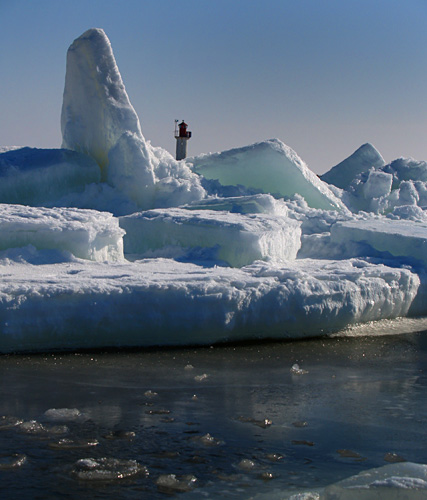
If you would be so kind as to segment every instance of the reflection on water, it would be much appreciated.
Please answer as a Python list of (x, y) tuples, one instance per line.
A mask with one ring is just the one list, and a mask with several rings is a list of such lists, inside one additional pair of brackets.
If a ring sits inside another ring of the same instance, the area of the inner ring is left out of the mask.
[(78, 496), (94, 498), (166, 498), (171, 495), (187, 498), (215, 497), (242, 498), (279, 489), (296, 491), (323, 486), (367, 469), (402, 460), (427, 464), (426, 447), (427, 400), (426, 395), (427, 337), (426, 332), (390, 336), (328, 339), (281, 343), (162, 351), (22, 356), (4, 356), (0, 358), (0, 444), (0, 480), (3, 498), (74, 498)]

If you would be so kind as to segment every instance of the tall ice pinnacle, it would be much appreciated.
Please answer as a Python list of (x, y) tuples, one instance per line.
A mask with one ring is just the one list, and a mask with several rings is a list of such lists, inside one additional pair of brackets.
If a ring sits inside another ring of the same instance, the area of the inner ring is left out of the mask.
[(149, 206), (153, 195), (155, 178), (152, 163), (152, 153), (142, 134), (138, 117), (130, 102), (112, 51), (111, 43), (103, 30), (93, 28), (84, 33), (72, 43), (67, 52), (67, 62), (61, 121), (61, 127), (63, 140), (62, 147), (84, 153), (93, 158), (101, 167), (101, 179), (122, 191), (140, 206)]
[(130, 102), (127, 94), (112, 51), (111, 45), (103, 30), (99, 29), (90, 29), (74, 41), (68, 50), (65, 85), (61, 121), (64, 148), (78, 150), (92, 156), (103, 169), (108, 163), (107, 155), (110, 149), (117, 141), (124, 131), (130, 131), (142, 136), (138, 118)]

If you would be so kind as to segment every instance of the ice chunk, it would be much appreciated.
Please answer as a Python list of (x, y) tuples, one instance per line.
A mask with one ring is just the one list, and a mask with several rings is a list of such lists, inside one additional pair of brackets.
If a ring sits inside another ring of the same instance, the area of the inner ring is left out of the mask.
[(409, 181), (407, 180), (427, 182), (427, 162), (423, 161), (419, 161), (412, 158), (399, 158), (386, 165), (383, 169), (384, 171), (392, 174), (397, 181)]
[(347, 189), (350, 184), (357, 175), (371, 169), (371, 167), (379, 168), (385, 165), (385, 162), (383, 158), (373, 145), (366, 143), (359, 148), (350, 156), (321, 176), (323, 181), (343, 189)]
[(243, 459), (235, 466), (238, 468), (246, 472), (253, 471), (256, 467), (256, 465), (254, 461), (249, 459)]
[(373, 167), (356, 175), (346, 187), (346, 191), (341, 192), (341, 199), (351, 210), (356, 211), (360, 210), (378, 213), (386, 213), (392, 211), (394, 207), (406, 205), (423, 206), (427, 205), (427, 162), (418, 161), (411, 159), (400, 158), (384, 166)]
[(93, 458), (79, 459), (74, 465), (71, 474), (80, 480), (91, 481), (113, 481), (133, 477), (137, 475), (142, 476), (148, 476), (148, 469), (134, 460), (124, 460), (123, 459), (105, 458)]
[(27, 456), (23, 454), (18, 454), (16, 453), (11, 455), (6, 455), (2, 454), (0, 457), (0, 471), (10, 470), (19, 468), (27, 462)]
[(3, 430), (12, 428), (17, 426), (23, 423), (23, 420), (17, 417), (6, 415), (4, 415), (0, 417), (0, 430)]
[(17, 426), (19, 431), (25, 434), (42, 436), (57, 435), (67, 434), (69, 431), (68, 427), (64, 425), (53, 426), (51, 427), (47, 427), (38, 422), (34, 420), (29, 421), (25, 421)]
[(257, 214), (247, 215), (207, 210), (188, 210), (176, 208), (164, 210), (153, 210), (120, 217), (120, 225), (126, 232), (124, 243), (125, 253), (148, 257), (161, 256), (187, 258), (191, 255), (193, 260), (197, 254), (205, 259), (222, 261), (234, 267), (241, 267), (257, 260), (271, 259), (277, 261), (294, 260), (300, 247), (300, 222), (288, 218)]
[(12, 205), (0, 204), (0, 250), (24, 247), (31, 245), (38, 249), (53, 249), (70, 252), (76, 257), (98, 261), (123, 259), (123, 242), (122, 238), (124, 231), (118, 226), (118, 220), (108, 213), (85, 210), (58, 208), (53, 209), (26, 207), (19, 205)]
[(427, 262), (427, 224), (408, 220), (403, 221), (397, 220), (391, 220), (387, 218), (379, 218), (366, 220), (337, 222), (331, 229), (331, 237), (332, 243), (340, 244), (344, 245), (353, 242), (369, 245), (373, 249), (380, 252), (386, 252), (392, 256), (397, 257), (404, 257), (417, 259), (425, 263)]
[(193, 170), (208, 179), (218, 180), (222, 186), (235, 185), (241, 185), (247, 188), (279, 197), (291, 197), (296, 193), (304, 197), (310, 207), (326, 209), (344, 209), (343, 204), (330, 190), (306, 165), (293, 150), (278, 139), (274, 139), (220, 153), (202, 155), (188, 160), (192, 165)]
[(198, 444), (200, 444), (207, 447), (220, 446), (218, 445), (225, 444), (221, 440), (216, 438), (210, 434), (208, 432), (207, 434), (199, 436), (195, 436), (190, 438), (191, 442)]
[(228, 197), (224, 198), (218, 197), (211, 197), (185, 206), (186, 209), (193, 210), (204, 210), (227, 211), (233, 213), (240, 213), (244, 214), (251, 213), (264, 213), (274, 215), (279, 215), (288, 216), (288, 208), (283, 200), (279, 200), (268, 194), (259, 194), (257, 195), (253, 195), (234, 197)]
[(391, 191), (392, 183), (393, 179), (392, 175), (384, 172), (374, 170), (370, 170), (368, 178), (366, 182), (363, 186), (363, 192), (366, 199), (378, 198), (389, 195)]
[(292, 375), (301, 375), (309, 373), (307, 370), (300, 368), (300, 366), (296, 363), (291, 367), (290, 371)]
[(394, 219), (420, 221), (427, 222), (427, 212), (418, 206), (410, 205), (402, 205), (394, 208), (392, 213), (388, 214), (387, 217)]
[(399, 197), (396, 205), (400, 206), (405, 205), (417, 205), (419, 200), (419, 196), (414, 184), (412, 181), (404, 181), (400, 183), (399, 192)]
[(63, 438), (57, 441), (48, 443), (49, 448), (56, 450), (69, 450), (86, 449), (94, 447), (99, 445), (99, 442), (95, 439), (82, 439), (78, 440), (66, 438)]
[(82, 420), (86, 418), (78, 409), (74, 408), (61, 408), (57, 409), (55, 408), (51, 408), (44, 413), (44, 415), (48, 420), (55, 421), (71, 421)]
[(0, 203), (16, 203), (26, 205), (45, 205), (58, 199), (69, 193), (79, 193), (83, 192), (87, 184), (99, 182), (100, 178), (99, 168), (95, 161), (83, 154), (73, 151), (62, 149), (38, 149), (25, 147), (17, 150), (0, 153)]
[[(124, 346), (187, 345), (266, 338), (300, 338), (331, 333), (352, 324), (406, 315), (418, 291), (420, 279), (407, 269), (393, 268), (360, 260), (326, 261), (303, 259), (277, 265), (261, 261), (240, 269), (224, 267), (205, 267), (163, 259), (152, 259), (143, 261), (120, 263), (105, 263), (82, 261), (51, 265), (32, 266), (29, 274), (27, 264), (0, 265), (0, 352)], [(426, 314), (426, 301), (420, 303), (420, 314)]]
[(162, 474), (156, 479), (156, 484), (160, 492), (172, 495), (178, 492), (186, 492), (191, 491), (195, 487), (197, 482), (197, 478), (193, 475), (188, 475), (178, 476), (178, 477), (174, 474)]
[(413, 463), (402, 463), (400, 464), (387, 465), (379, 468), (366, 470), (358, 474), (328, 487), (324, 491), (320, 498), (323, 500), (359, 500), (379, 498), (387, 498), (388, 500), (407, 499), (420, 500), (426, 497), (427, 491), (427, 466)]

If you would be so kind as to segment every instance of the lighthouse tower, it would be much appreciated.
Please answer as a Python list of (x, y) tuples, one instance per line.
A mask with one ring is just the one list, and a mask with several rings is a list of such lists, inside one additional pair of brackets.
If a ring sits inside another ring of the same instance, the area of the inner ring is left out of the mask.
[(186, 158), (187, 154), (187, 142), (191, 137), (191, 132), (187, 131), (188, 126), (183, 120), (178, 126), (178, 120), (175, 120), (175, 137), (177, 141), (176, 146), (176, 160), (181, 160)]

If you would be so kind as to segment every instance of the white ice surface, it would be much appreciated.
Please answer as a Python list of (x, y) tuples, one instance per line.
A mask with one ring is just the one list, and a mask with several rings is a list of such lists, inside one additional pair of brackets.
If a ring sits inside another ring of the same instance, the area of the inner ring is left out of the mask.
[(270, 260), (278, 262), (294, 260), (301, 245), (301, 235), (300, 222), (286, 217), (261, 214), (245, 214), (208, 210), (188, 210), (180, 208), (153, 210), (137, 213), (120, 218), (120, 225), (126, 232), (124, 239), (124, 250), (126, 254), (137, 254), (141, 257), (166, 257), (221, 261), (233, 267), (240, 267), (250, 264), (256, 260)]
[(395, 257), (403, 257), (417, 259), (427, 264), (427, 223), (415, 222), (408, 220), (393, 220), (385, 218), (372, 219), (352, 221), (338, 222), (331, 227), (331, 238), (332, 244), (342, 245), (344, 253), (344, 246), (353, 243), (360, 243), (369, 245), (371, 248), (380, 252), (386, 252)]
[(0, 204), (0, 250), (15, 249), (30, 245), (39, 250), (53, 250), (69, 252), (76, 257), (97, 261), (114, 261), (123, 259), (123, 230), (119, 227), (118, 220), (109, 213), (85, 210), (57, 208), (53, 209), (28, 207), (19, 205)]
[(272, 194), (277, 197), (291, 197), (297, 193), (304, 197), (310, 207), (326, 209), (344, 209), (343, 203), (330, 191), (327, 184), (321, 181), (307, 166), (292, 149), (276, 138), (256, 144), (219, 153), (202, 155), (188, 160), (192, 165), (192, 169), (207, 179), (217, 180), (221, 185), (228, 186), (241, 185), (249, 189)]
[(188, 263), (178, 263), (170, 259), (153, 259), (128, 263), (67, 262), (53, 265), (31, 265), (13, 261), (0, 255), (0, 352), (32, 350), (73, 349), (89, 347), (209, 344), (215, 342), (268, 338), (299, 338), (333, 332), (349, 324), (405, 315), (418, 289), (419, 277), (405, 269), (395, 269), (358, 260), (334, 261), (299, 260), (281, 265), (258, 262), (240, 269), (221, 267), (203, 267)]

